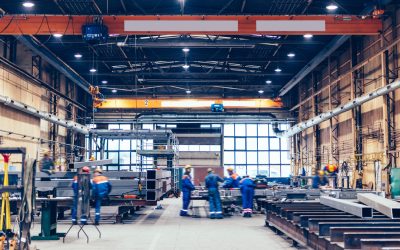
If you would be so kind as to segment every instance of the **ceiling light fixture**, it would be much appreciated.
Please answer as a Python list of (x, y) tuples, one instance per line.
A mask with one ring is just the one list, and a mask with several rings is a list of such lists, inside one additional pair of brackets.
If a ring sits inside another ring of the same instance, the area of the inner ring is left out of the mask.
[(186, 94), (191, 94), (191, 90), (186, 90)]
[(184, 64), (182, 67), (186, 70), (190, 67), (188, 64)]
[(338, 9), (338, 6), (334, 4), (330, 4), (326, 6), (326, 9), (330, 11), (334, 11), (334, 10)]
[(106, 80), (102, 80), (101, 83), (103, 84), (107, 84), (109, 82)]
[(77, 53), (73, 56), (78, 59), (82, 58), (82, 54), (78, 53)]
[(95, 68), (91, 68), (89, 71), (92, 73), (95, 73), (97, 70)]
[(259, 90), (258, 92), (259, 94), (263, 94), (264, 92), (264, 90)]
[(295, 53), (288, 53), (287, 56), (291, 58), (295, 57)]
[(275, 72), (281, 72), (282, 70), (282, 68), (281, 70), (278, 66), (275, 70)]
[(113, 88), (112, 93), (117, 93), (117, 91), (118, 90), (114, 89)]
[(188, 48), (183, 48), (182, 51), (186, 53), (190, 51), (190, 49)]
[(25, 2), (22, 4), (22, 5), (27, 8), (31, 8), (35, 6), (35, 4), (29, 1)]
[(305, 37), (303, 38), (309, 39), (313, 37), (313, 35), (311, 34), (306, 34), (302, 36)]
[(58, 38), (60, 38), (64, 35), (60, 33), (55, 33), (54, 32), (53, 37)]
[(266, 84), (271, 84), (273, 82), (270, 80), (266, 80)]

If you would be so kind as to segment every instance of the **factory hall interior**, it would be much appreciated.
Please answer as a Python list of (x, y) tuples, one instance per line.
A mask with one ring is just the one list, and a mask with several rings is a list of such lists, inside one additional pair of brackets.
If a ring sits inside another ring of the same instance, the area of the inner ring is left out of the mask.
[(336, 250), (345, 249), (400, 249), (400, 0), (0, 0), (0, 250), (97, 250), (116, 249), (143, 250), (203, 250), (294, 249)]

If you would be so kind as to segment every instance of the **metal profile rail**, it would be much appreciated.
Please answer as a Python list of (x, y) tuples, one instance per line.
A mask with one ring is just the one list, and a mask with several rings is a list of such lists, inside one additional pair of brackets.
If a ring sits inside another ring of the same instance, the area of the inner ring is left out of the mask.
[(364, 193), (366, 194), (357, 194), (357, 199), (361, 202), (384, 214), (389, 217), (393, 219), (399, 219), (400, 217), (400, 203), (397, 202), (389, 199), (384, 198), (384, 197), (369, 193)]
[(362, 218), (372, 218), (373, 216), (373, 211), (371, 207), (366, 206), (362, 204), (359, 204), (349, 200), (339, 199), (334, 198), (330, 197), (321, 196), (320, 199), (320, 203), (339, 210), (355, 215)]

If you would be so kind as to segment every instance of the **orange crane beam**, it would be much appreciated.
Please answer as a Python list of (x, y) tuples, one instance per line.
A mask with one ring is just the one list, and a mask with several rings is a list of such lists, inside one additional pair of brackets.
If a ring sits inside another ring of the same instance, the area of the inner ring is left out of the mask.
[(247, 109), (277, 108), (282, 108), (283, 104), (279, 98), (277, 99), (211, 99), (201, 98), (193, 99), (195, 98), (169, 99), (156, 99), (136, 98), (116, 98), (114, 99), (108, 99), (95, 103), (95, 107), (99, 109), (201, 109), (210, 109), (212, 104), (222, 104), (224, 108)]
[[(109, 34), (122, 35), (152, 35), (175, 34), (199, 34), (222, 35), (250, 35), (257, 34), (280, 35), (303, 35), (307, 33), (318, 35), (378, 35), (382, 29), (382, 20), (369, 17), (360, 17), (352, 15), (296, 15), (292, 16), (256, 15), (241, 15), (237, 16), (229, 15), (168, 15), (158, 16), (154, 15), (142, 16), (112, 16), (106, 15), (100, 17), (109, 30)], [(0, 34), (5, 35), (49, 35), (57, 33), (67, 35), (81, 35), (81, 26), (92, 21), (99, 16), (35, 15), (6, 15), (0, 18)]]

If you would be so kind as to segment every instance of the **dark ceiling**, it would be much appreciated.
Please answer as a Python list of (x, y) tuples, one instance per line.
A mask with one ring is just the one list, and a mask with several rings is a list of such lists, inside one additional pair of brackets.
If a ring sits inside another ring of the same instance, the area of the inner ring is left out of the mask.
[[(262, 96), (271, 97), (276, 96), (280, 88), (285, 84), (332, 39), (332, 36), (315, 36), (311, 39), (306, 39), (301, 36), (171, 36), (148, 36), (110, 37), (107, 43), (94, 45), (85, 44), (80, 36), (64, 36), (60, 39), (49, 36), (36, 36), (40, 41), (90, 82), (102, 87), (102, 92), (107, 96), (186, 96), (186, 90), (191, 89), (191, 96), (260, 97), (259, 90), (264, 90)], [(170, 0), (37, 0), (34, 7), (29, 11), (21, 6), (24, 1), (0, 1), (0, 7), (8, 14), (89, 14), (98, 15), (113, 14), (126, 15), (183, 14), (208, 14), (212, 15), (237, 14), (289, 15), (298, 14), (327, 14), (326, 5), (331, 2), (339, 6), (335, 14), (359, 14), (372, 1), (346, 0), (334, 1), (316, 0)], [(76, 52), (84, 56), (80, 59), (74, 58)], [(97, 68), (97, 73), (90, 73), (89, 68)], [(189, 48), (190, 52), (184, 53), (181, 48)], [(289, 58), (287, 53), (295, 53), (295, 57)], [(279, 73), (274, 71), (277, 67), (283, 70)], [(112, 93), (110, 89), (118, 89), (118, 93)], [(184, 64), (190, 65), (188, 69), (182, 68)], [(267, 84), (267, 79), (273, 82)]]

